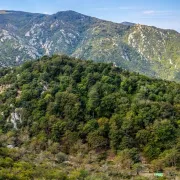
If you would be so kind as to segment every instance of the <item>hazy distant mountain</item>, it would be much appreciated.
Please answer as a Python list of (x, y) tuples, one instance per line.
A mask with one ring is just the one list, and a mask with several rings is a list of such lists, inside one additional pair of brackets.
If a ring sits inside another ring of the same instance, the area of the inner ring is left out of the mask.
[(128, 22), (122, 22), (121, 24), (129, 26), (133, 26), (137, 24), (129, 22)]
[(178, 32), (171, 30), (165, 30), (147, 26), (126, 22), (118, 24), (83, 15), (73, 11), (69, 11), (59, 12), (53, 15), (37, 14), (13, 11), (0, 11), (0, 53), (1, 57), (0, 62), (0, 66), (6, 66), (19, 65), (24, 61), (30, 59), (35, 59), (43, 55), (50, 55), (56, 53), (66, 54), (84, 59), (91, 59), (100, 62), (115, 62), (117, 65), (129, 70), (138, 72), (149, 76), (153, 76), (169, 80), (180, 80), (180, 35)]

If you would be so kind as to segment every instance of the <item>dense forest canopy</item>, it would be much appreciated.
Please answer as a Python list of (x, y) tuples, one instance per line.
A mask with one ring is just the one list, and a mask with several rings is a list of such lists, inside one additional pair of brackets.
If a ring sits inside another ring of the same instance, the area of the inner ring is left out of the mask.
[[(66, 56), (53, 55), (52, 57), (45, 56), (34, 62), (27, 62), (16, 68), (4, 68), (0, 70), (0, 179), (24, 179), (45, 177), (51, 179), (98, 179), (120, 178), (129, 179), (135, 170), (137, 173), (147, 165), (149, 170), (153, 172), (169, 172), (177, 174), (180, 167), (180, 84), (161, 80), (153, 79), (135, 73), (131, 73), (111, 64), (97, 63), (90, 61), (84, 61)], [(107, 167), (104, 173), (101, 167), (104, 163)], [(99, 172), (96, 171), (86, 164), (92, 164)], [(73, 163), (71, 165), (63, 164), (65, 162)]]

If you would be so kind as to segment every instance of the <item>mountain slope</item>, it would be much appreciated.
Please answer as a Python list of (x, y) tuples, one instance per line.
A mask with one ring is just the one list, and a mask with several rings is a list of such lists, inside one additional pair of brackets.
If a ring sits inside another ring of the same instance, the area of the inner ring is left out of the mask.
[(87, 16), (71, 11), (58, 12), (58, 13), (51, 15), (36, 14), (12, 11), (0, 11), (0, 51), (1, 57), (0, 62), (0, 66), (9, 66), (21, 64), (25, 60), (37, 58), (44, 55), (51, 55), (55, 53), (66, 54), (84, 59), (90, 59), (99, 62), (114, 62), (119, 66), (129, 70), (138, 72), (149, 76), (178, 81), (180, 80), (180, 34), (171, 30), (165, 30), (147, 26), (125, 22), (120, 24), (110, 22)]
[(64, 56), (59, 56), (55, 55), (50, 58), (46, 56), (34, 62), (28, 62), (17, 68), (5, 68), (0, 70), (0, 179), (43, 179), (59, 179), (59, 177), (65, 177), (61, 179), (110, 179), (114, 180), (121, 179), (132, 179), (134, 175), (140, 171), (150, 171), (158, 172), (163, 170), (168, 178), (171, 174), (172, 176), (168, 179), (173, 179), (172, 171), (176, 176), (180, 167), (180, 92), (180, 85), (176, 83), (160, 80), (151, 79), (135, 73), (130, 73), (110, 64), (94, 63), (91, 61), (84, 61)]

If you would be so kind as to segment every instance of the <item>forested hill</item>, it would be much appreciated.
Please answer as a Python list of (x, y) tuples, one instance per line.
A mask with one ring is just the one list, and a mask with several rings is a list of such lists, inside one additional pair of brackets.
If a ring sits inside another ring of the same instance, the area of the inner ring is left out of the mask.
[(4, 68), (0, 70), (0, 179), (16, 178), (17, 179), (47, 178), (52, 179), (113, 179), (130, 179), (133, 174), (142, 170), (147, 169), (151, 172), (164, 171), (167, 177), (173, 174), (177, 174), (180, 167), (180, 85), (174, 82), (152, 79), (146, 77), (138, 74), (129, 72), (113, 66), (113, 64), (95, 63), (91, 61), (84, 61), (64, 56), (55, 55), (51, 57), (45, 56), (37, 61), (31, 62), (27, 62), (19, 67), (15, 68)]
[(148, 26), (126, 22), (120, 23), (115, 23), (88, 16), (72, 11), (62, 11), (52, 15), (13, 11), (0, 11), (0, 52), (1, 56), (0, 61), (0, 67), (2, 67), (18, 65), (29, 59), (36, 59), (44, 55), (61, 54), (67, 54), (71, 56), (84, 59), (88, 59), (99, 62), (115, 62), (117, 66), (124, 68), (131, 71), (136, 72), (149, 76), (167, 80), (180, 81), (180, 34), (173, 30), (166, 30)]

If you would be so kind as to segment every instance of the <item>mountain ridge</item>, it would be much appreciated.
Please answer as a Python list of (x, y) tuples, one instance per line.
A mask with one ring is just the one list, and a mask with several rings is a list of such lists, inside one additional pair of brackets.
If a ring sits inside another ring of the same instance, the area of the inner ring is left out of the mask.
[[(180, 34), (173, 30), (165, 30), (151, 26), (136, 24), (135, 25), (129, 24), (115, 23), (81, 14), (74, 11), (61, 11), (51, 15), (32, 13), (17, 11), (4, 11), (0, 15), (0, 52), (1, 56), (0, 63), (1, 67), (19, 65), (26, 60), (31, 59), (36, 59), (44, 55), (61, 54), (65, 54), (84, 59), (90, 59), (99, 62), (112, 62), (123, 68), (153, 77), (161, 78), (171, 80), (180, 81)], [(14, 12), (5, 14), (7, 13), (4, 12)]]
[(0, 10), (0, 14), (6, 14), (6, 12), (9, 13), (18, 13), (31, 14), (35, 14), (48, 16), (52, 16), (58, 14), (67, 13), (71, 13), (85, 16), (97, 19), (103, 21), (109, 22), (117, 24), (122, 24), (131, 26), (139, 24), (140, 25), (145, 26), (152, 27), (163, 30), (167, 31), (171, 30), (169, 31), (174, 31), (180, 34), (180, 32), (176, 31), (178, 30), (166, 28), (161, 28), (156, 26), (144, 24), (138, 23), (133, 23), (128, 21), (118, 22), (113, 21), (100, 18), (99, 18), (92, 16), (88, 15), (72, 10), (68, 10), (58, 11), (55, 13), (50, 14), (44, 13), (32, 12), (28, 12), (20, 10), (16, 11), (18, 10)]

